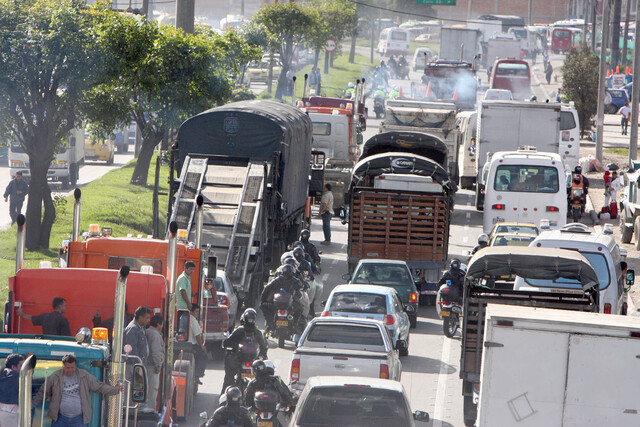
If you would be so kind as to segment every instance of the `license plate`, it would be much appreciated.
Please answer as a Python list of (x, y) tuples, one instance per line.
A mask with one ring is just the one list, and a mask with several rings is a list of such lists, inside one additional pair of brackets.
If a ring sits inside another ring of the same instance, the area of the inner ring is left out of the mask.
[(252, 373), (243, 372), (241, 375), (242, 380), (243, 379), (247, 378), (248, 379), (253, 379), (254, 377)]
[(257, 427), (273, 427), (273, 425), (272, 421), (258, 421)]
[(276, 326), (279, 327), (288, 327), (289, 323), (288, 320), (277, 320), (276, 322)]
[(448, 317), (450, 316), (450, 312), (448, 311), (440, 311), (440, 316), (443, 317)]

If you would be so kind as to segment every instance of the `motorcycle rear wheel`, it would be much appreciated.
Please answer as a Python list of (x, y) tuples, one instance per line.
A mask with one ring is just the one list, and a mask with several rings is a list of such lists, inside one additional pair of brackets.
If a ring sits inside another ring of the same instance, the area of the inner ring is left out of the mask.
[(458, 329), (459, 324), (457, 315), (452, 312), (449, 317), (445, 317), (443, 320), (443, 331), (446, 337), (453, 338)]

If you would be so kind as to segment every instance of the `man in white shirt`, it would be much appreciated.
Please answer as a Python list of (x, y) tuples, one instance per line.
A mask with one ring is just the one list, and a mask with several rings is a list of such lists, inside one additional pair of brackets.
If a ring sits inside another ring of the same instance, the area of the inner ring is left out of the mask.
[(334, 198), (331, 189), (332, 189), (331, 184), (326, 183), (324, 187), (319, 214), (322, 218), (323, 222), (323, 229), (325, 240), (320, 244), (326, 245), (330, 245), (331, 241), (331, 234), (330, 225), (331, 219), (333, 215), (333, 208)]
[(622, 135), (627, 135), (628, 125), (629, 121), (629, 117), (631, 113), (631, 109), (628, 102), (625, 102), (625, 104), (618, 112), (622, 117), (621, 119)]
[(204, 344), (203, 332), (199, 322), (200, 309), (198, 305), (193, 303), (190, 312), (190, 326), (188, 342), (192, 344), (194, 349), (196, 365), (196, 374), (199, 378), (197, 383), (202, 384), (200, 378), (204, 375), (208, 358), (206, 348)]
[(617, 192), (621, 190), (624, 186), (624, 182), (622, 177), (619, 177), (617, 171), (611, 171), (611, 182), (609, 185), (611, 195), (611, 199), (612, 203), (617, 202)]

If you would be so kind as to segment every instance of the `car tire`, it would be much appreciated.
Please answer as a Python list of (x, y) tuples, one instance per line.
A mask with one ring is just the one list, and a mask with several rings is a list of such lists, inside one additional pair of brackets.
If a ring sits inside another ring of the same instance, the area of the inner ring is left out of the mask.
[(409, 342), (407, 339), (407, 348), (403, 350), (404, 349), (399, 350), (399, 356), (402, 357), (407, 357), (409, 354)]
[(411, 329), (415, 329), (417, 326), (417, 314), (415, 315), (409, 316), (410, 328)]
[(628, 227), (624, 219), (624, 213), (623, 211), (621, 216), (620, 214), (621, 242), (627, 244), (631, 242), (634, 232), (634, 227)]
[(640, 216), (636, 216), (634, 220), (633, 232), (635, 240), (635, 246), (636, 250), (640, 250)]

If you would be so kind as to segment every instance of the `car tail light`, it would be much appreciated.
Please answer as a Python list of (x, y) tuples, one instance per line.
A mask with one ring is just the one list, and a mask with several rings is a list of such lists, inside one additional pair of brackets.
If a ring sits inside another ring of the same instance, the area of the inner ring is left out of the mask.
[(300, 360), (301, 359), (297, 358), (292, 359), (290, 374), (290, 379), (293, 383), (293, 381), (297, 381), (299, 380), (300, 370)]
[(279, 314), (284, 316), (286, 314), (285, 311), (286, 310), (281, 310), (280, 309)]
[(611, 304), (609, 303), (605, 303), (604, 308), (604, 313), (607, 314), (611, 314)]
[(389, 379), (389, 368), (387, 364), (381, 364), (380, 367), (380, 378), (383, 379)]
[(385, 324), (388, 325), (393, 325), (395, 322), (395, 318), (391, 315), (385, 315)]
[(251, 368), (251, 362), (245, 362), (245, 364), (244, 364), (246, 368)]
[(546, 209), (547, 212), (559, 212), (559, 208), (554, 206), (547, 206)]
[(227, 296), (223, 295), (219, 295), (219, 299), (220, 305), (223, 305), (229, 307), (229, 300)]
[(410, 300), (412, 303), (416, 303), (418, 301), (418, 297), (417, 293), (414, 292), (410, 294)]
[(494, 204), (493, 206), (492, 204), (492, 209), (497, 210), (503, 210), (505, 209), (505, 205), (503, 204)]
[(331, 312), (327, 311), (323, 311), (321, 314), (321, 317), (329, 317), (331, 316)]

